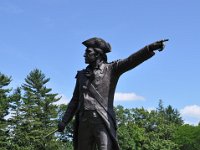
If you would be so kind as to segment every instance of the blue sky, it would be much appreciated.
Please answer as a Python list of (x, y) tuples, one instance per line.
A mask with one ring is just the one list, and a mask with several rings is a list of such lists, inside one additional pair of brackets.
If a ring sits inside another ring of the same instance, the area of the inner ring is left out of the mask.
[(36, 68), (41, 69), (46, 76), (51, 78), (48, 86), (52, 88), (54, 93), (58, 93), (63, 96), (62, 102), (68, 102), (71, 97), (73, 91), (75, 80), (75, 73), (85, 67), (83, 56), (85, 48), (80, 42), (92, 37), (100, 37), (109, 42), (112, 46), (112, 52), (108, 54), (109, 61), (125, 58), (146, 45), (158, 40), (165, 38), (170, 38), (163, 52), (157, 53), (154, 57), (132, 70), (124, 74), (120, 79), (116, 90), (115, 105), (119, 104), (129, 108), (140, 107), (144, 107), (147, 109), (153, 109), (157, 107), (159, 99), (163, 100), (165, 106), (170, 105), (179, 110), (186, 123), (197, 124), (200, 120), (200, 73), (199, 69), (200, 59), (200, 47), (199, 43), (200, 35), (200, 8), (199, 10), (200, 2), (197, 0), (175, 0), (171, 1), (167, 0), (136, 1), (130, 0), (85, 0), (83, 1), (72, 0), (0, 0), (0, 72), (12, 77), (11, 87), (16, 87), (24, 83), (24, 78), (28, 75), (30, 71)]

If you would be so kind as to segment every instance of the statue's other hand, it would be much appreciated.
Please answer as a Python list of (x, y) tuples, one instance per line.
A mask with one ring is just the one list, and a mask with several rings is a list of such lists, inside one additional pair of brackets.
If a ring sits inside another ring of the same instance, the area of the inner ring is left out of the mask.
[(59, 121), (58, 128), (58, 132), (63, 132), (64, 130), (66, 125), (64, 124), (66, 123), (60, 122)]
[(167, 40), (163, 40), (157, 41), (149, 45), (148, 46), (149, 50), (152, 51), (157, 51), (155, 50), (162, 51), (163, 50), (165, 46), (164, 42), (168, 41), (168, 38)]

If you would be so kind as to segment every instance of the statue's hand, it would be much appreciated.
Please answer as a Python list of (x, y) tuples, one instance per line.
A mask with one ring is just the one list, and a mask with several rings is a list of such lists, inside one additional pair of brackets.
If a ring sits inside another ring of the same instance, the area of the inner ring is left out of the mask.
[(64, 130), (66, 125), (64, 124), (66, 123), (60, 122), (59, 121), (58, 128), (58, 132), (63, 132)]
[(157, 51), (155, 50), (162, 51), (163, 50), (165, 46), (165, 42), (169, 40), (168, 39), (164, 39), (164, 40), (157, 41), (147, 46), (150, 51)]

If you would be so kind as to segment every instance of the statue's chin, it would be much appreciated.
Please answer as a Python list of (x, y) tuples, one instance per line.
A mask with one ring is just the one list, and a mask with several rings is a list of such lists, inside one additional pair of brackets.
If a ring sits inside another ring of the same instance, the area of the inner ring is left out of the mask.
[(85, 60), (85, 64), (88, 64), (88, 62), (89, 61)]
[(86, 60), (85, 59), (85, 64), (89, 64), (90, 63)]

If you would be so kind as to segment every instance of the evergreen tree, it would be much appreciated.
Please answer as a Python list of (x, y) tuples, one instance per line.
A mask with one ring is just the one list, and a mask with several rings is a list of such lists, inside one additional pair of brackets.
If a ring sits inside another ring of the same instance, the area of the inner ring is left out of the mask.
[(45, 77), (45, 76), (40, 70), (36, 69), (31, 71), (25, 80), (25, 82), (22, 86), (23, 94), (21, 99), (15, 99), (16, 101), (15, 115), (13, 117), (13, 122), (17, 123), (16, 125), (14, 137), (16, 139), (15, 144), (18, 145), (19, 149), (24, 149), (37, 150), (46, 149), (50, 150), (56, 148), (56, 144), (55, 137), (51, 136), (45, 139), (45, 135), (46, 135), (57, 127), (57, 111), (56, 113), (57, 106), (52, 104), (60, 99), (55, 97), (58, 95), (56, 94), (49, 93), (53, 90), (51, 88), (47, 88), (46, 85), (50, 79)]
[(2, 150), (6, 149), (7, 145), (7, 141), (9, 136), (8, 133), (9, 132), (8, 127), (7, 120), (5, 118), (9, 113), (9, 97), (8, 95), (11, 90), (11, 89), (5, 87), (9, 85), (11, 81), (11, 77), (9, 77), (1, 73), (0, 74), (0, 149)]
[(172, 106), (170, 105), (165, 108), (164, 109), (163, 102), (162, 100), (159, 100), (159, 102), (158, 106), (157, 111), (159, 114), (160, 118), (162, 118), (166, 123), (170, 122), (168, 123), (173, 123), (177, 125), (182, 125), (183, 123), (183, 121), (180, 115), (180, 114), (177, 109), (172, 108)]
[(9, 127), (10, 131), (9, 133), (10, 137), (9, 140), (10, 146), (9, 144), (9, 149), (14, 150), (20, 150), (20, 145), (19, 147), (18, 143), (23, 143), (23, 138), (22, 140), (23, 134), (24, 131), (21, 128), (21, 126), (23, 119), (21, 116), (22, 101), (21, 96), (21, 90), (18, 86), (18, 88), (14, 90), (14, 92), (10, 97), (10, 106), (11, 116), (8, 121), (10, 126)]
[(171, 107), (173, 106), (170, 105), (166, 107), (165, 110), (165, 119), (169, 122), (173, 123), (177, 125), (182, 125), (183, 123), (183, 121), (178, 110)]

